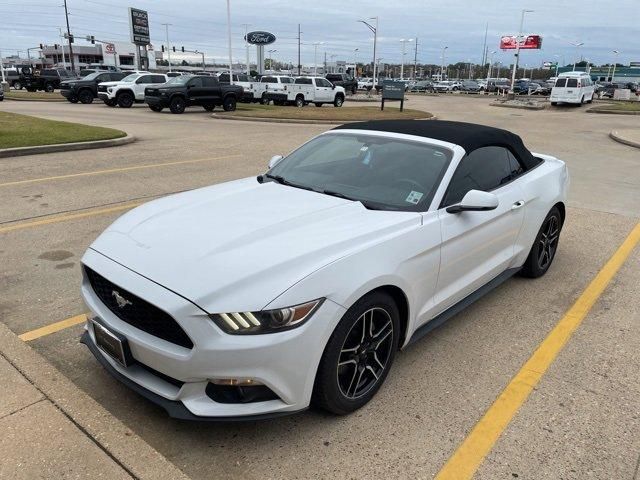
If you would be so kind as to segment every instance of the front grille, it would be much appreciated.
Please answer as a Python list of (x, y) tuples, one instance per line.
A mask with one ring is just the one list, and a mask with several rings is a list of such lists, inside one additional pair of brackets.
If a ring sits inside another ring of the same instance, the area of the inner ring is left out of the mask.
[[(123, 321), (134, 327), (167, 341), (189, 349), (193, 347), (192, 341), (174, 319), (164, 311), (144, 300), (114, 284), (88, 267), (84, 267), (91, 286), (97, 296), (111, 312)], [(118, 300), (124, 305), (119, 307)]]
[(100, 92), (107, 92), (107, 86), (99, 85), (97, 89), (99, 93)]

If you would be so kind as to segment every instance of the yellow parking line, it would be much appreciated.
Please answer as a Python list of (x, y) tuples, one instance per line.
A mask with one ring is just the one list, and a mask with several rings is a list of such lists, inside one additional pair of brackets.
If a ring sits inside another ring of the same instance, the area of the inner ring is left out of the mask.
[(41, 337), (46, 336), (59, 331), (79, 324), (85, 322), (87, 318), (86, 314), (82, 314), (40, 328), (30, 331), (24, 333), (18, 336), (20, 339), (26, 342), (34, 340)]
[(0, 227), (0, 233), (5, 233), (18, 230), (51, 224), (100, 215), (131, 209), (144, 203), (152, 199), (145, 199), (147, 200), (128, 203), (112, 207), (69, 214), (59, 215), (39, 220), (23, 222), (2, 227)]
[(0, 183), (0, 187), (20, 185), (65, 179), (79, 177), (116, 173), (137, 170), (154, 168), (203, 162), (231, 158), (241, 156), (238, 154), (233, 154), (220, 157), (210, 157), (206, 158), (180, 161), (169, 162), (154, 164), (149, 164), (126, 167), (117, 168), (86, 172), (55, 176), (46, 177), (24, 180)]
[(631, 232), (615, 253), (598, 273), (577, 300), (510, 382), (450, 458), (437, 475), (436, 480), (459, 480), (470, 479), (474, 474), (501, 435), (574, 332), (580, 325), (595, 303), (636, 246), (640, 241), (640, 223)]

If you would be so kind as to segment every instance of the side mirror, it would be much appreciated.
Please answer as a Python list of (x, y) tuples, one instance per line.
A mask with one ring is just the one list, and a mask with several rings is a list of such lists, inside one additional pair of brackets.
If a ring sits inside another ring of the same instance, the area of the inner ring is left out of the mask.
[(283, 159), (283, 156), (281, 155), (274, 155), (270, 160), (268, 164), (268, 168), (270, 169), (272, 168)]
[(495, 209), (498, 207), (499, 203), (498, 197), (493, 193), (476, 190), (470, 190), (463, 198), (459, 204), (449, 206), (445, 209), (449, 213), (459, 213), (465, 211), (487, 211)]

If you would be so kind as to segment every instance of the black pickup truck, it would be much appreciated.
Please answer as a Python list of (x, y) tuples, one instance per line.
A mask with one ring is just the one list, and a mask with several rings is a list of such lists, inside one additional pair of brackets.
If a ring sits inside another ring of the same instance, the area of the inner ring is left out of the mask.
[(41, 91), (52, 92), (60, 87), (61, 82), (74, 78), (74, 77), (71, 73), (64, 69), (44, 69), (39, 71), (31, 69), (24, 68), (21, 77), (21, 83), (29, 92)]
[(168, 107), (172, 113), (177, 114), (183, 113), (188, 106), (201, 106), (207, 111), (213, 111), (216, 106), (222, 106), (225, 111), (232, 111), (236, 109), (236, 104), (243, 96), (243, 88), (237, 85), (221, 84), (216, 77), (200, 75), (185, 75), (172, 78), (166, 83), (155, 87), (149, 87), (145, 89), (145, 101), (151, 110), (159, 112)]
[(334, 85), (343, 87), (345, 90), (345, 92), (356, 94), (357, 93), (358, 83), (356, 79), (348, 74), (334, 73), (332, 74), (327, 74), (325, 78), (330, 81)]
[(118, 81), (130, 74), (125, 72), (113, 72), (99, 71), (78, 79), (65, 81), (60, 83), (60, 92), (70, 103), (76, 103), (79, 101), (84, 104), (91, 104), (97, 96), (97, 88), (99, 83), (111, 81)]

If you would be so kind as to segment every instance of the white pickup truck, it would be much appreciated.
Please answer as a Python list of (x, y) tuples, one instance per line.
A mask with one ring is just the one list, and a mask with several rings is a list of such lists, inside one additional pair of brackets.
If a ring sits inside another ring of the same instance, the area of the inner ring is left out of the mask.
[(272, 101), (277, 105), (284, 105), (287, 100), (287, 88), (294, 83), (294, 79), (290, 76), (276, 75), (266, 75), (261, 77), (259, 82), (253, 84), (252, 90), (255, 98), (260, 100), (263, 104), (267, 104)]
[(299, 107), (312, 103), (319, 107), (326, 103), (330, 103), (339, 108), (343, 105), (345, 97), (345, 91), (343, 87), (335, 86), (325, 78), (321, 77), (297, 77), (292, 85), (289, 85), (286, 91), (287, 95), (286, 103), (294, 103)]
[(145, 95), (145, 88), (154, 86), (166, 83), (169, 79), (168, 75), (138, 71), (129, 75), (118, 81), (103, 82), (98, 85), (98, 97), (107, 105), (113, 107), (117, 105), (123, 108), (129, 108), (135, 103), (143, 103)]

